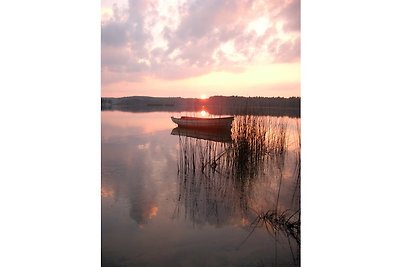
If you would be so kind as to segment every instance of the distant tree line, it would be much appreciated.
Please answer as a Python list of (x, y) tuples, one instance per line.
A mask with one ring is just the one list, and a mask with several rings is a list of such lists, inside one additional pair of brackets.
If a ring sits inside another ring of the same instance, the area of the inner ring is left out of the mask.
[(202, 108), (206, 108), (211, 114), (233, 114), (231, 115), (248, 114), (259, 115), (264, 114), (279, 115), (279, 114), (287, 116), (300, 117), (300, 107), (301, 97), (291, 97), (287, 98), (281, 97), (253, 97), (231, 96), (213, 96), (207, 99), (172, 97), (159, 97), (131, 96), (133, 97), (111, 98), (101, 98), (101, 106), (102, 110), (119, 110), (136, 112), (157, 111), (197, 111)]

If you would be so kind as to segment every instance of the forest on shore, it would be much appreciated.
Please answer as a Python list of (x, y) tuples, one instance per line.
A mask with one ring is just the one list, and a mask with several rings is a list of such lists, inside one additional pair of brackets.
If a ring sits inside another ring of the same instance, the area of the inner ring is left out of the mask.
[(300, 117), (300, 107), (301, 97), (291, 97), (287, 98), (281, 97), (254, 97), (232, 96), (212, 96), (206, 99), (174, 97), (158, 97), (136, 96), (118, 98), (104, 97), (101, 98), (101, 110), (117, 110), (135, 112), (170, 111), (198, 111), (204, 107), (210, 114), (219, 115), (270, 115), (279, 116)]

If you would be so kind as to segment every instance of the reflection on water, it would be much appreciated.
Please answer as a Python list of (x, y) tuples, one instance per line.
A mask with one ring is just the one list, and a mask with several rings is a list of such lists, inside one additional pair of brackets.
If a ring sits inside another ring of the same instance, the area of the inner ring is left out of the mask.
[[(300, 174), (299, 169), (300, 158), (299, 150), (289, 151), (288, 140), (287, 122), (279, 119), (275, 119), (250, 116), (237, 116), (233, 124), (232, 135), (232, 142), (228, 143), (215, 142), (216, 138), (206, 140), (201, 140), (192, 133), (188, 135), (183, 131), (179, 137), (178, 176), (179, 181), (177, 214), (181, 213), (180, 206), (184, 211), (184, 218), (189, 220), (195, 225), (203, 225), (207, 223), (211, 225), (220, 226), (231, 224), (251, 227), (265, 226), (267, 230), (275, 234), (282, 233), (297, 243), (295, 249), (299, 254), (300, 232), (299, 200), (298, 191)], [(293, 171), (288, 170), (285, 165), (295, 166)], [(292, 193), (290, 200), (286, 197), (288, 193)], [(203, 136), (200, 130), (198, 136)]]
[(174, 135), (192, 137), (198, 139), (208, 140), (212, 141), (221, 142), (232, 142), (231, 131), (230, 129), (206, 129), (208, 130), (201, 129), (197, 129), (187, 128), (175, 127), (171, 132), (172, 135)]
[[(141, 123), (156, 117), (170, 129), (161, 129), (148, 132), (149, 127), (133, 123), (139, 114), (106, 111), (102, 114), (102, 133), (107, 133), (102, 140), (102, 262), (104, 266), (299, 266), (300, 242), (300, 147), (299, 120), (280, 117), (258, 116), (235, 116), (231, 133), (175, 128), (169, 118), (171, 113), (141, 114)], [(128, 115), (124, 126), (116, 127), (113, 118)]]

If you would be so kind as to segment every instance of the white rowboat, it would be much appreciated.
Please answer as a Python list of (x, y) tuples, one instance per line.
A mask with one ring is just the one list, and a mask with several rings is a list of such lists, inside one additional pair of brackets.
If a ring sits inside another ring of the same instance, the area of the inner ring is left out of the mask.
[(234, 118), (233, 116), (229, 117), (215, 118), (205, 118), (191, 117), (183, 116), (180, 118), (171, 117), (171, 120), (179, 126), (181, 127), (194, 128), (212, 128), (210, 129), (219, 128), (230, 128)]

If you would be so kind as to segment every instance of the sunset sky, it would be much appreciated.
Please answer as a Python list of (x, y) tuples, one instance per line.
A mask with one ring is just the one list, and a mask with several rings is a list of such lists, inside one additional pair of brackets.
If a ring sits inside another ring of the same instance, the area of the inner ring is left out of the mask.
[(300, 0), (294, 0), (181, 0), (102, 0), (101, 14), (102, 96), (111, 96), (115, 97), (137, 95), (197, 97), (204, 95), (280, 96), (300, 96)]

